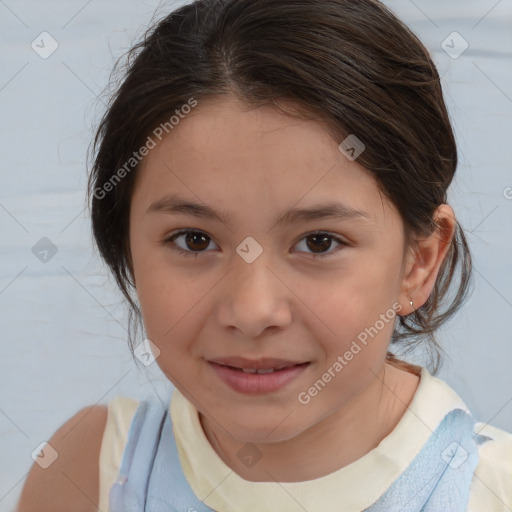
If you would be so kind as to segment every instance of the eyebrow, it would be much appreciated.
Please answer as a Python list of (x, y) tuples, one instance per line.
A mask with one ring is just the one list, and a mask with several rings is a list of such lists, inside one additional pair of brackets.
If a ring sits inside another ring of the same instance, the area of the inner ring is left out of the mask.
[[(353, 219), (370, 219), (369, 214), (363, 211), (355, 209), (334, 201), (305, 208), (292, 208), (274, 219), (274, 225), (286, 225), (301, 222), (324, 219), (346, 220)], [(207, 205), (193, 202), (177, 195), (169, 195), (151, 204), (145, 212), (149, 213), (182, 214), (216, 221), (224, 224), (230, 226), (232, 218), (231, 214), (222, 210), (218, 211)]]

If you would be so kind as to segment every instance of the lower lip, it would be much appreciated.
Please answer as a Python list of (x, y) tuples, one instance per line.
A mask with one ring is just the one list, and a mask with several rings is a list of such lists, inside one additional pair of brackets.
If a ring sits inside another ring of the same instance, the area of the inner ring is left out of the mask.
[(227, 385), (237, 392), (247, 394), (262, 394), (275, 392), (283, 388), (304, 371), (309, 364), (307, 363), (290, 367), (267, 374), (248, 373), (226, 366), (210, 362), (209, 364), (221, 379)]

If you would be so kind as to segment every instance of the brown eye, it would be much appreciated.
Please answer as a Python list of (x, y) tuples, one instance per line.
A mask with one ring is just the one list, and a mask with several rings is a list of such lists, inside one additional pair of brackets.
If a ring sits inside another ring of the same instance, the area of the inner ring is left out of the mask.
[[(206, 252), (212, 240), (208, 235), (200, 231), (192, 230), (182, 230), (172, 235), (163, 241), (163, 245), (170, 245), (172, 249), (186, 256), (193, 256), (197, 257), (201, 253)], [(313, 258), (326, 258), (338, 252), (341, 246), (347, 246), (348, 244), (339, 238), (326, 232), (313, 232), (302, 238), (298, 245), (305, 240), (305, 252), (309, 252), (309, 255)], [(333, 245), (333, 240), (339, 247), (329, 251)], [(184, 240), (179, 244), (174, 241), (180, 239)]]
[[(203, 232), (190, 230), (183, 230), (176, 233), (164, 240), (164, 245), (171, 245), (173, 249), (186, 255), (192, 255), (196, 256), (201, 252), (205, 252), (211, 242), (211, 238)], [(175, 240), (183, 238), (182, 245), (177, 244)]]
[(209, 243), (209, 238), (202, 233), (196, 232), (188, 232), (185, 237), (185, 242), (188, 248), (192, 250), (203, 251), (208, 247)]
[(308, 241), (307, 244), (308, 248), (315, 252), (318, 250), (321, 252), (323, 252), (327, 250), (331, 247), (332, 243), (331, 241), (331, 237), (324, 235), (313, 235), (307, 238)]
[[(311, 251), (310, 254), (313, 258), (321, 257), (329, 257), (339, 251), (339, 247), (349, 245), (341, 239), (326, 232), (314, 232), (304, 237), (298, 245), (304, 240), (306, 240), (305, 246), (308, 251)], [(337, 249), (329, 251), (332, 246), (333, 241), (339, 245)]]

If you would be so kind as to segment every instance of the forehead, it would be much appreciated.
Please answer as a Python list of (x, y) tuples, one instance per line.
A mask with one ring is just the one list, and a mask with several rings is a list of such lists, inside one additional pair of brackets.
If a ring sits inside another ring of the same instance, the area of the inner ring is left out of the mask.
[(256, 212), (281, 210), (283, 206), (305, 206), (311, 203), (338, 201), (358, 209), (367, 211), (375, 219), (384, 214), (383, 208), (393, 208), (382, 195), (371, 173), (355, 161), (350, 161), (338, 148), (339, 142), (334, 139), (325, 125), (319, 121), (300, 119), (286, 114), (272, 106), (252, 108), (234, 98), (201, 102), (170, 131), (144, 159), (138, 171), (134, 195), (134, 199), (147, 205), (168, 193), (179, 193), (229, 211), (228, 204), (232, 204), (234, 212), (241, 207), (246, 211)]

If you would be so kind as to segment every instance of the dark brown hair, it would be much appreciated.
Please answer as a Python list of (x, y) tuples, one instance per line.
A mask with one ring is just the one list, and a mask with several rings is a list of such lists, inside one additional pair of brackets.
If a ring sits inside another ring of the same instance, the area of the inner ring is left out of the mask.
[[(114, 174), (126, 164), (158, 126), (193, 98), (197, 102), (222, 95), (234, 95), (251, 106), (274, 105), (279, 98), (289, 100), (302, 107), (297, 115), (317, 116), (340, 142), (350, 134), (355, 134), (365, 145), (365, 150), (356, 160), (373, 174), (382, 192), (397, 208), (403, 219), (407, 245), (414, 243), (414, 235), (430, 235), (436, 227), (433, 216), (436, 207), (447, 202), (447, 191), (457, 167), (457, 148), (443, 96), (438, 72), (423, 44), (387, 7), (375, 0), (199, 0), (182, 6), (148, 29), (141, 41), (128, 51), (122, 82), (111, 99), (99, 126), (91, 148), (95, 156), (89, 177), (88, 198), (91, 202), (93, 234), (101, 255), (112, 272), (120, 289), (131, 306), (130, 319), (141, 320), (140, 310), (131, 295), (133, 284), (128, 237), (130, 203), (137, 166), (114, 183)], [(433, 332), (455, 313), (467, 296), (472, 272), (470, 253), (462, 227), (457, 222), (455, 235), (427, 302), (410, 315), (399, 317), (390, 343), (409, 349), (426, 340), (433, 373), (440, 367), (440, 349)], [(389, 351), (387, 357), (393, 364), (405, 366)], [(450, 295), (452, 282), (457, 275), (459, 281)]]

